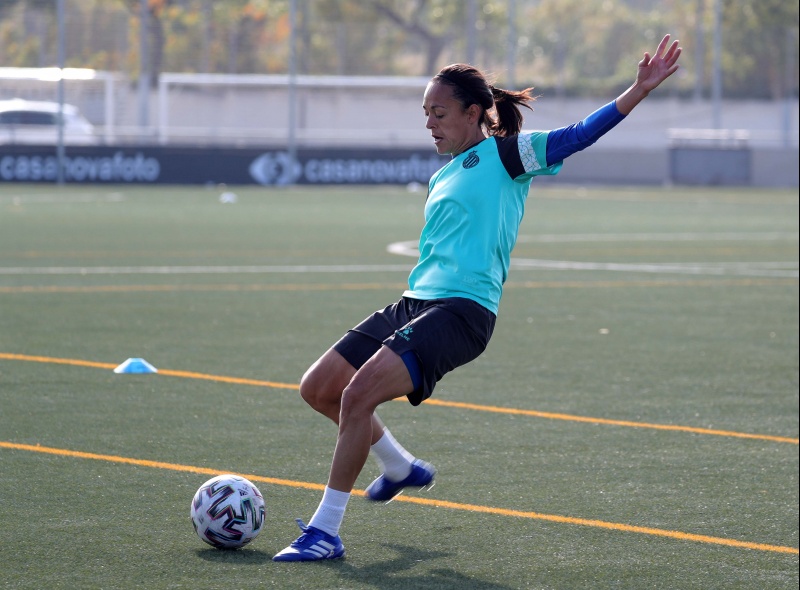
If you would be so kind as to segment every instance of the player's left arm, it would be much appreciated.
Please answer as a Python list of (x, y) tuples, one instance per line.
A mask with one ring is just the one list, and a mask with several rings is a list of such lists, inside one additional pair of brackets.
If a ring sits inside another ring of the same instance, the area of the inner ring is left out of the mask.
[(653, 90), (679, 69), (678, 59), (682, 51), (677, 40), (669, 44), (670, 36), (668, 33), (661, 41), (654, 55), (651, 57), (649, 53), (645, 52), (643, 59), (639, 62), (637, 76), (633, 85), (617, 98), (615, 102), (620, 113), (627, 115)]
[(679, 68), (677, 61), (681, 51), (677, 40), (668, 46), (670, 35), (665, 35), (652, 58), (647, 51), (638, 66), (637, 76), (634, 84), (615, 100), (602, 107), (578, 123), (551, 131), (547, 138), (546, 160), (548, 165), (559, 162), (571, 155), (590, 146), (619, 123), (651, 92)]

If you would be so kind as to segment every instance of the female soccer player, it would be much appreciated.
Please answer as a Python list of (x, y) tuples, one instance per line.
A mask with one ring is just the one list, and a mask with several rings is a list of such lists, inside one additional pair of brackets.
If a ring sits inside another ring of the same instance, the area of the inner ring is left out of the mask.
[(437, 382), (450, 371), (475, 359), (484, 351), (490, 339), (532, 177), (558, 173), (565, 158), (589, 146), (625, 118), (647, 95), (677, 70), (681, 48), (666, 35), (653, 56), (645, 52), (633, 85), (616, 99), (574, 125), (547, 132), (521, 133), (522, 117), (519, 107), (532, 100), (531, 88), (518, 92), (493, 87), (479, 70), (463, 63), (445, 67), (430, 81), (424, 93), (423, 110), (438, 154), (450, 154), (453, 159), (431, 177), (419, 249), (419, 260), (409, 276), (409, 287), (398, 302), (376, 312), (352, 329), (307, 370), (301, 382), (300, 394), (311, 407), (338, 424), (338, 436), (328, 482), (321, 502), (308, 526), (298, 519), (302, 535), (273, 558), (277, 561), (304, 561), (343, 558), (345, 550), (338, 533), (353, 486), (372, 450), (383, 472), (366, 490), (368, 499), (387, 502), (407, 487), (424, 487), (432, 484), (435, 468), (413, 456), (396, 441), (374, 412), (381, 403), (404, 396), (415, 406), (430, 396)]

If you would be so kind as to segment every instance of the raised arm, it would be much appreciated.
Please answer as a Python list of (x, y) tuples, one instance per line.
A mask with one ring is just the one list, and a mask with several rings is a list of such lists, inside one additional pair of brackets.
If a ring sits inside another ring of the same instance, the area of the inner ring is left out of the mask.
[(678, 59), (682, 51), (677, 40), (669, 44), (670, 36), (668, 33), (661, 41), (653, 57), (646, 51), (643, 58), (639, 63), (637, 75), (634, 84), (616, 99), (616, 106), (621, 114), (627, 115), (645, 98), (666, 79), (679, 69)]
[(578, 123), (554, 130), (548, 133), (546, 158), (548, 166), (563, 160), (573, 154), (590, 146), (619, 123), (654, 89), (679, 68), (677, 61), (681, 51), (677, 40), (668, 47), (670, 35), (666, 35), (660, 43), (653, 58), (647, 51), (638, 66), (637, 76), (634, 84), (615, 100), (602, 107)]

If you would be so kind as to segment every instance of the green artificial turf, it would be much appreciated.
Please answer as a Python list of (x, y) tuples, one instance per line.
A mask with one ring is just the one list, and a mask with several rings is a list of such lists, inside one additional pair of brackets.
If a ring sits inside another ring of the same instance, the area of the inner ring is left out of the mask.
[[(354, 323), (400, 296), (414, 258), (387, 252), (388, 244), (417, 241), (423, 220), (424, 193), (381, 187), (290, 189), (233, 188), (238, 202), (222, 205), (214, 188), (0, 186), (0, 527), (2, 588), (229, 588), (437, 590), (549, 588), (797, 588), (798, 576), (798, 190), (550, 187), (532, 190), (492, 341), (482, 357), (442, 379), (429, 405), (390, 402), (379, 413), (410, 452), (437, 465), (437, 484), (427, 492), (410, 491), (390, 505), (373, 505), (354, 494), (341, 531), (348, 557), (335, 563), (277, 564), (270, 558), (298, 535), (294, 517), (309, 520), (320, 498), (336, 437), (334, 426), (305, 406), (295, 389), (305, 369)], [(241, 551), (215, 551), (196, 538), (188, 517), (193, 492), (214, 472), (250, 474), (266, 499), (267, 519), (262, 535)], [(154, 375), (117, 375), (110, 369), (131, 357), (143, 357), (161, 371)], [(371, 459), (356, 485), (362, 490), (378, 472)]]

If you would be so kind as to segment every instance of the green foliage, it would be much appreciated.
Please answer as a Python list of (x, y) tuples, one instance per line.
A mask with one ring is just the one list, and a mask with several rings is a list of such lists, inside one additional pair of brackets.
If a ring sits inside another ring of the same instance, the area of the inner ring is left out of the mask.
[[(790, 0), (773, 0), (743, 1), (724, 0), (724, 42), (728, 51), (724, 55), (725, 64), (726, 87), (737, 93), (779, 99), (789, 93), (795, 93), (797, 88), (798, 18), (798, 2)], [(787, 80), (786, 65), (786, 53), (793, 55), (794, 69)]]
[[(515, 52), (514, 82), (563, 95), (610, 95), (628, 86), (637, 64), (645, 51), (652, 51), (663, 34), (670, 31), (684, 46), (681, 71), (670, 84), (672, 93), (710, 92), (715, 2), (723, 3), (722, 58), (724, 94), (728, 97), (779, 98), (798, 93), (798, 3), (789, 0), (462, 0), (297, 0), (297, 54), (299, 71), (311, 74), (395, 75), (430, 75), (447, 63), (467, 60), (469, 49), (475, 50), (474, 60), (482, 69), (495, 73), (500, 84), (508, 77), (509, 51)], [(159, 71), (238, 73), (285, 73), (289, 57), (289, 0), (148, 0), (149, 62), (154, 81)], [(135, 78), (139, 70), (140, 0), (67, 0), (67, 65), (123, 71)], [(55, 64), (55, 3), (50, 0), (6, 0), (0, 4), (0, 53), (6, 66), (40, 66)], [(511, 1), (516, 9), (513, 30), (508, 26)], [(475, 9), (475, 23), (467, 22), (473, 5)]]
[(40, 40), (34, 37), (26, 36), (13, 26), (5, 26), (0, 23), (0, 44), (2, 44), (4, 57), (7, 63), (21, 64), (17, 67), (34, 67), (38, 66), (37, 59), (40, 47)]

